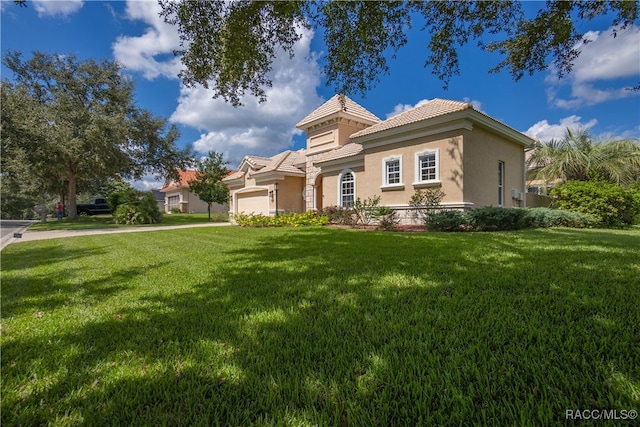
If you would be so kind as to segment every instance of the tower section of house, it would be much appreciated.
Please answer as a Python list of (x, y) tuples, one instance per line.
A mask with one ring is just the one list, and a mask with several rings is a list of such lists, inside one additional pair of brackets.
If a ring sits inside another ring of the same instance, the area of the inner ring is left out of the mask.
[(313, 163), (327, 153), (344, 146), (350, 142), (350, 136), (354, 133), (380, 122), (379, 118), (346, 96), (337, 94), (297, 123), (296, 127), (306, 132), (306, 180), (304, 189), (306, 210), (317, 210), (335, 204), (335, 202), (325, 200), (322, 175), (322, 170)]

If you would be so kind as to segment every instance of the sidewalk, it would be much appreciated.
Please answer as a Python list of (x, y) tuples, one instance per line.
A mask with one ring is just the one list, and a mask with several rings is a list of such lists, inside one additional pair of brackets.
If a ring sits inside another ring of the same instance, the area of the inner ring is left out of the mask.
[(125, 233), (142, 232), (188, 228), (222, 226), (230, 226), (230, 222), (223, 222), (219, 223), (210, 223), (168, 226), (146, 226), (126, 228), (100, 229), (76, 230), (62, 230), (40, 231), (32, 231), (25, 229), (22, 234), (22, 238), (16, 238), (12, 237), (2, 242), (1, 250), (11, 243), (50, 239), (73, 237), (89, 235), (104, 234)]

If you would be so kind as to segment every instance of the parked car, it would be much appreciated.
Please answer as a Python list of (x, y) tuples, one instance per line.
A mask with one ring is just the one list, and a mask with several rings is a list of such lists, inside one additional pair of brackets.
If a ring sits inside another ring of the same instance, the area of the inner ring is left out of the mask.
[(77, 204), (77, 215), (89, 215), (108, 214), (112, 213), (106, 199), (102, 198), (96, 198), (93, 204)]

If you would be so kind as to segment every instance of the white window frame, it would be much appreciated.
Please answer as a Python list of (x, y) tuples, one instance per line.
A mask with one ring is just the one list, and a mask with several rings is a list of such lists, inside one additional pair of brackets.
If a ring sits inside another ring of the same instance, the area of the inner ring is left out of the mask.
[[(440, 178), (439, 157), (439, 149), (430, 149), (415, 153), (415, 182), (412, 184), (415, 186), (426, 186), (430, 185), (441, 184)], [(429, 155), (435, 155), (435, 179), (422, 180), (422, 177), (420, 163), (420, 158)]]
[[(397, 189), (404, 189), (403, 176), (403, 167), (402, 154), (397, 156), (392, 156), (382, 159), (382, 184), (380, 188), (384, 190)], [(390, 183), (389, 180), (388, 164), (392, 162), (398, 162), (399, 166), (399, 183)]]
[(500, 207), (504, 206), (505, 194), (504, 195), (505, 181), (505, 161), (498, 161), (498, 206)]
[[(356, 199), (356, 174), (350, 169), (343, 169), (338, 176), (338, 189), (337, 193), (338, 197), (337, 205), (343, 207), (348, 207), (352, 206)], [(353, 178), (353, 199), (350, 205), (346, 206), (343, 203), (343, 177), (350, 173)]]

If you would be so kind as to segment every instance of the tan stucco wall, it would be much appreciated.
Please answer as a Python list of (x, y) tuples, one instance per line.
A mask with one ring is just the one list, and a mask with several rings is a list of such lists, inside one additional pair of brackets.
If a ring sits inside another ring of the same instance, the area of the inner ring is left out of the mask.
[(323, 192), (322, 199), (322, 204), (323, 208), (339, 205), (338, 198), (338, 180), (341, 172), (346, 169), (351, 170), (355, 175), (355, 179), (356, 197), (362, 197), (359, 192), (359, 188), (367, 178), (365, 178), (364, 167), (360, 166), (355, 167), (348, 167), (344, 169), (327, 172), (324, 172), (322, 176), (322, 188)]
[(205, 202), (201, 201), (197, 195), (183, 188), (184, 189), (178, 189), (165, 193), (165, 204), (164, 208), (166, 213), (169, 213), (168, 200), (169, 198), (177, 195), (180, 196), (180, 202), (184, 202), (180, 204), (183, 213), (202, 213), (207, 212), (207, 208), (208, 206)]
[(504, 198), (504, 207), (519, 207), (523, 204), (512, 198), (512, 190), (524, 191), (524, 150), (523, 146), (505, 139), (476, 125), (472, 131), (464, 131), (464, 173), (463, 178), (465, 193), (464, 192), (465, 201), (473, 202), (475, 207), (498, 205), (498, 162), (503, 161), (505, 165)]
[[(462, 162), (462, 138), (459, 131), (453, 131), (433, 136), (410, 139), (396, 143), (379, 147), (367, 148), (365, 143), (365, 162), (366, 178), (357, 183), (357, 196), (363, 199), (377, 195), (381, 196), (380, 204), (390, 206), (407, 205), (416, 188), (440, 188), (446, 195), (442, 203), (458, 203), (463, 201)], [(439, 173), (440, 185), (434, 184), (427, 187), (412, 185), (417, 181), (416, 172), (416, 154), (426, 150), (438, 150), (439, 162)], [(384, 171), (383, 160), (389, 157), (396, 157), (401, 155), (402, 182), (405, 188), (399, 189), (388, 189), (382, 188), (384, 181)]]
[(354, 122), (345, 118), (335, 119), (330, 123), (307, 131), (307, 150), (309, 155), (313, 155), (317, 152), (323, 152), (344, 145), (350, 141), (350, 135), (364, 128), (363, 124)]
[[(279, 185), (278, 196), (278, 210), (281, 212), (286, 211), (303, 212), (305, 209), (305, 203), (302, 195), (303, 187), (304, 189), (305, 178), (301, 177), (292, 177), (288, 176), (283, 180), (277, 180)], [(270, 211), (275, 212), (275, 200), (270, 202)], [(270, 185), (270, 190), (273, 190), (273, 184)]]

